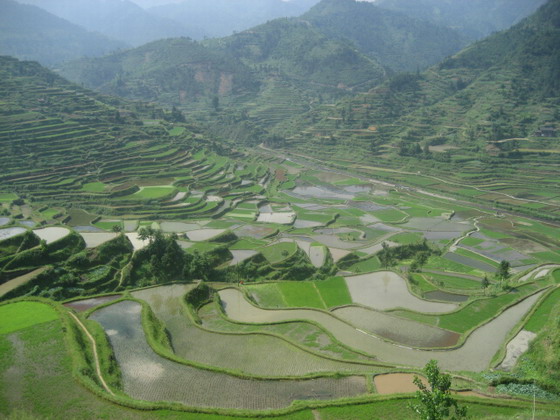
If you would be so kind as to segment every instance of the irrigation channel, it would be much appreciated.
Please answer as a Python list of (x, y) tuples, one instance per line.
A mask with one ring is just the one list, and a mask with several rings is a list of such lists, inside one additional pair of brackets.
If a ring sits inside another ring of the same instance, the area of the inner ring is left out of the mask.
[(257, 307), (248, 302), (240, 291), (231, 288), (222, 290), (219, 294), (223, 307), (228, 317), (237, 322), (254, 323), (272, 323), (296, 320), (313, 322), (319, 324), (328, 331), (340, 342), (350, 347), (375, 356), (381, 361), (392, 364), (407, 366), (423, 367), (430, 359), (437, 359), (443, 369), (455, 371), (465, 370), (474, 371), (482, 371), (487, 368), (493, 357), (505, 340), (509, 332), (523, 317), (538, 300), (544, 291), (538, 292), (506, 310), (494, 319), (477, 329), (469, 336), (461, 347), (450, 350), (420, 350), (392, 344), (349, 324), (326, 312), (306, 309), (286, 310), (266, 310)]

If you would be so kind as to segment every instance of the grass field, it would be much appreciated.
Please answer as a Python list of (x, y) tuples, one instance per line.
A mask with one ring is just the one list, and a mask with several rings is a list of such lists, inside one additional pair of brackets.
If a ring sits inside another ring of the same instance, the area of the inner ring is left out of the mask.
[(267, 308), (298, 307), (303, 307), (325, 309), (352, 303), (350, 295), (343, 277), (332, 277), (326, 280), (310, 282), (282, 282), (268, 283), (256, 285), (246, 286), (256, 299), (260, 305)]
[(481, 282), (475, 280), (459, 277), (448, 275), (439, 274), (431, 273), (424, 273), (427, 277), (431, 278), (434, 283), (439, 284), (444, 286), (442, 287), (453, 289), (463, 289), (475, 290), (482, 289)]
[(18, 195), (13, 193), (0, 193), (0, 203), (8, 203), (18, 198)]
[(57, 312), (50, 306), (42, 303), (34, 302), (17, 302), (0, 306), (0, 319), (2, 319), (2, 323), (0, 323), (0, 334), (6, 334), (26, 328), (35, 325), (51, 321), (58, 318)]
[(315, 282), (316, 287), (320, 293), (320, 294), (328, 309), (329, 308), (353, 303), (345, 281), (343, 277), (337, 276), (339, 277), (333, 277), (323, 281), (319, 281)]
[(296, 243), (292, 242), (280, 242), (264, 248), (260, 250), (265, 258), (272, 264), (278, 263), (288, 258), (296, 252), (298, 247)]
[(105, 189), (105, 184), (101, 182), (92, 182), (83, 185), (82, 190), (87, 191), (85, 192), (99, 193), (103, 192)]
[(560, 288), (558, 288), (550, 294), (539, 306), (524, 326), (524, 329), (537, 333), (540, 332), (550, 318), (552, 312), (555, 307), (558, 307), (560, 300)]

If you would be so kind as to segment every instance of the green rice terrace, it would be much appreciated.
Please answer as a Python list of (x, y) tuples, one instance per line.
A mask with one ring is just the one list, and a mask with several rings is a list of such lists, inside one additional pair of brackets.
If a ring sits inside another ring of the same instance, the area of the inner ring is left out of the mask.
[(452, 375), (452, 390), (473, 418), (528, 418), (534, 409), (541, 418), (560, 416), (558, 320), (560, 289), (560, 228), (554, 224), (407, 187), (315, 161), (276, 155), (264, 148), (230, 150), (205, 138), (195, 126), (151, 105), (120, 103), (78, 88), (30, 64), (3, 59), (0, 87), (5, 95), (0, 103), (0, 140), (6, 153), (1, 154), (0, 197), (0, 414), (7, 415), (31, 414), (44, 418), (183, 418), (204, 419), (245, 417), (307, 419), (415, 418), (408, 406), (414, 398), (413, 378), (431, 358)]

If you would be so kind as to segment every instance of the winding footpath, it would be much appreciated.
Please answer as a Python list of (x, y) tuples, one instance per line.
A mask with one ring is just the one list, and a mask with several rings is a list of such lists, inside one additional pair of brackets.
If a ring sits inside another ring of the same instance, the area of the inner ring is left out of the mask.
[(97, 351), (95, 339), (93, 337), (82, 322), (80, 321), (78, 317), (71, 312), (67, 312), (75, 321), (81, 328), (87, 336), (90, 341), (92, 345), (94, 360), (95, 360), (96, 370), (97, 375), (101, 382), (103, 387), (107, 392), (113, 396), (116, 396), (113, 392), (109, 387), (102, 376), (99, 359)]

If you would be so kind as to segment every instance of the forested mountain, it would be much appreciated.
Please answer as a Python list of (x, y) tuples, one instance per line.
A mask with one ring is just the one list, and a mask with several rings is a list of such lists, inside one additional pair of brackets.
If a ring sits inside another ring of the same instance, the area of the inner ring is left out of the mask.
[[(276, 124), (285, 124), (309, 110), (310, 104), (323, 98), (336, 98), (356, 92), (365, 92), (382, 81), (387, 73), (382, 66), (360, 53), (352, 46), (345, 42), (329, 39), (307, 23), (299, 20), (282, 18), (223, 39), (209, 40), (201, 44), (184, 38), (158, 41), (135, 49), (114, 54), (99, 59), (81, 60), (66, 64), (60, 73), (74, 81), (107, 93), (179, 106), (188, 111), (198, 113), (197, 118), (212, 120), (211, 127), (219, 127), (231, 134), (233, 129), (229, 125), (238, 123), (244, 126), (241, 137), (252, 142), (260, 140), (262, 131), (273, 131)], [(249, 119), (258, 126), (257, 133), (245, 127)], [(217, 115), (218, 123), (214, 113), (219, 110), (224, 112)]]
[(23, 5), (11, 0), (1, 0), (0, 5), (0, 54), (14, 56), (22, 59), (37, 60), (44, 65), (51, 66), (69, 60), (80, 58), (84, 56), (98, 56), (106, 54), (111, 51), (126, 47), (126, 44), (86, 30), (65, 20), (51, 14), (37, 7), (29, 5)]
[(409, 17), (402, 13), (383, 9), (369, 2), (352, 0), (323, 0), (300, 18), (308, 21), (324, 33), (333, 38), (345, 38), (352, 41), (363, 53), (378, 60), (382, 64), (396, 71), (413, 71), (424, 68), (437, 63), (445, 57), (458, 51), (467, 44), (466, 38), (453, 29)]
[(138, 46), (151, 41), (164, 38), (183, 36), (191, 36), (191, 32), (197, 32), (190, 30), (180, 23), (151, 14), (137, 5), (128, 0), (18, 0), (22, 3), (28, 3), (44, 9), (53, 14), (92, 31), (96, 31), (112, 38), (117, 39), (134, 46)]
[(174, 20), (190, 28), (200, 28), (198, 32), (190, 36), (196, 39), (201, 39), (205, 37), (221, 37), (228, 36), (237, 31), (238, 32), (280, 17), (293, 17), (298, 16), (305, 12), (319, 0), (294, 0), (290, 1), (278, 0), (184, 0), (177, 2), (172, 2), (151, 8), (149, 12), (162, 17)]
[(376, 0), (376, 4), (384, 8), (401, 12), (413, 17), (431, 21), (443, 25), (456, 29), (472, 39), (479, 39), (489, 35), (493, 32), (508, 28), (533, 12), (540, 6), (544, 4), (547, 0), (420, 0)]

